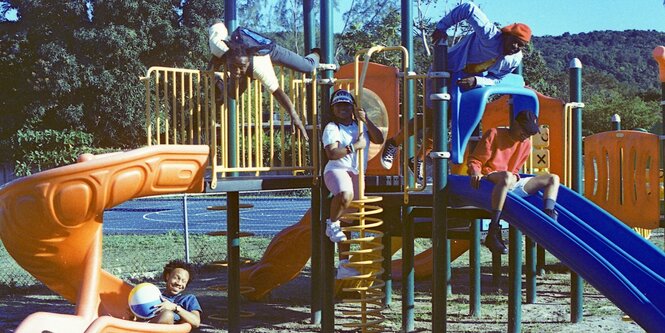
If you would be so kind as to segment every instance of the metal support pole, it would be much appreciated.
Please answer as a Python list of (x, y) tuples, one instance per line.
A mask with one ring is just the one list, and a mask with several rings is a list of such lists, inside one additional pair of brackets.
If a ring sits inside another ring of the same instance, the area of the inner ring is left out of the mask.
[(312, 250), (311, 265), (310, 301), (311, 305), (310, 316), (311, 314), (311, 323), (316, 325), (321, 324), (321, 285), (316, 281), (322, 281), (321, 263), (322, 223), (325, 219), (322, 213), (323, 210), (321, 206), (325, 201), (325, 198), (322, 194), (322, 186), (319, 182), (312, 187), (311, 212), (311, 246)]
[(227, 192), (227, 253), (229, 266), (227, 271), (228, 287), (228, 332), (240, 332), (240, 324), (239, 320), (240, 314), (240, 279), (239, 268), (240, 264), (239, 257), (239, 225), (240, 221), (239, 206), (239, 192)]
[(322, 299), (321, 304), (322, 308), (321, 325), (321, 332), (335, 332), (334, 301), (335, 279), (334, 261), (335, 251), (335, 244), (330, 241), (326, 236), (322, 239), (321, 244), (322, 274)]
[[(322, 283), (321, 298), (321, 332), (334, 332), (335, 321), (334, 312), (334, 244), (323, 236), (323, 227), (319, 232), (321, 240), (321, 279)], [(321, 40), (321, 54), (323, 63), (334, 63), (333, 54), (334, 49), (333, 28), (333, 5), (331, 0), (321, 0), (320, 20)], [(321, 107), (320, 109), (322, 117), (330, 114), (330, 107), (329, 102), (332, 91), (332, 85), (321, 86)], [(328, 69), (320, 72), (320, 79), (333, 80), (333, 69)]]
[(621, 130), (621, 119), (620, 115), (616, 114), (614, 114), (611, 118), (611, 126), (612, 130), (616, 131)]
[(480, 317), (481, 313), (481, 304), (480, 300), (481, 296), (481, 274), (480, 251), (481, 244), (480, 239), (480, 226), (483, 220), (479, 219), (471, 220), (470, 228), (471, 233), (469, 257), (469, 261), (470, 271), (469, 269), (470, 289), (469, 302), (470, 308), (469, 315), (472, 317)]
[[(385, 223), (386, 219), (384, 217), (384, 223), (382, 226), (384, 234), (382, 238), (382, 243), (384, 247), (382, 253), (384, 260), (382, 264), (384, 271), (382, 278), (385, 284), (384, 289), (384, 306), (389, 307), (392, 302), (393, 281), (392, 278), (392, 236), (393, 232), (391, 227), (392, 221)], [(386, 205), (384, 208), (384, 216), (389, 216), (393, 217), (397, 216), (401, 216), (401, 206), (390, 206)]]
[(498, 285), (500, 282), (501, 274), (502, 260), (501, 256), (503, 256), (499, 253), (492, 253), (492, 281), (494, 285)]
[(409, 216), (411, 208), (407, 206), (402, 211), (402, 297), (402, 332), (412, 332), (415, 328), (415, 283), (414, 260), (414, 223), (413, 218)]
[[(321, 223), (322, 219), (321, 208), (322, 199), (321, 188), (321, 177), (312, 187), (311, 220), (311, 244), (312, 248), (311, 269), (311, 281), (321, 281), (321, 251), (319, 251), (321, 240)], [(303, 0), (303, 12), (304, 40), (305, 54), (315, 46), (313, 7), (313, 0)], [(321, 311), (320, 284), (312, 282), (310, 285), (310, 301), (311, 305), (310, 312), (312, 324), (321, 324)], [(316, 88), (316, 83), (306, 86), (307, 105), (306, 110), (310, 111), (314, 110), (313, 92)], [(307, 112), (306, 116), (307, 123), (312, 124), (314, 115), (313, 112)], [(320, 154), (309, 154), (312, 159)], [(320, 160), (313, 164), (321, 166)], [(320, 170), (315, 170), (316, 175), (320, 175)], [(319, 147), (314, 147), (310, 150), (317, 149)], [(311, 73), (306, 75), (311, 78)]]
[[(406, 48), (409, 56), (406, 72), (412, 71), (414, 66), (413, 59), (414, 59), (413, 42), (413, 31), (412, 27), (413, 17), (413, 0), (401, 0), (401, 45)], [(414, 85), (412, 80), (406, 80), (406, 94), (404, 104), (405, 105), (403, 117), (409, 119), (413, 119), (415, 116), (413, 105), (414, 91)], [(405, 140), (409, 140), (409, 144), (407, 146), (409, 149), (402, 158), (409, 158), (415, 155), (415, 136), (404, 137)], [(414, 184), (415, 174), (414, 177), (407, 176), (409, 186), (413, 188)], [(403, 129), (404, 133), (407, 133), (407, 129)]]
[[(237, 125), (236, 121), (237, 115), (237, 103), (235, 99), (235, 95), (229, 97), (227, 101), (228, 113), (227, 124), (228, 122), (228, 135), (226, 139), (228, 150), (228, 162), (229, 167), (237, 167), (237, 159), (236, 148), (238, 144), (237, 139)], [(230, 33), (238, 27), (236, 0), (225, 0), (224, 14), (225, 18), (225, 24), (229, 32)], [(238, 172), (233, 172), (229, 174), (236, 177)]]
[[(572, 111), (572, 119), (573, 123), (572, 134), (572, 189), (580, 194), (583, 194), (582, 171), (582, 111), (581, 107), (575, 107)], [(583, 282), (580, 276), (571, 270), (571, 322), (576, 323), (582, 321), (583, 309)], [(578, 58), (574, 58), (570, 63), (569, 67), (570, 83), (570, 102), (582, 102), (582, 77), (581, 75), (582, 65)]]
[(537, 265), (536, 269), (537, 271), (537, 275), (541, 276), (545, 274), (545, 268), (546, 262), (545, 264), (546, 256), (545, 250), (542, 246), (538, 245), (537, 246)]
[(511, 225), (509, 229), (509, 283), (508, 328), (508, 332), (521, 332), (521, 307), (522, 301), (521, 297), (522, 281), (521, 274), (522, 276), (522, 234), (519, 229)]
[(530, 238), (525, 236), (525, 249), (526, 263), (525, 268), (526, 280), (526, 304), (535, 304), (537, 296), (536, 283), (536, 250), (537, 244)]
[[(447, 235), (448, 231), (447, 216), (448, 199), (446, 193), (448, 169), (448, 161), (441, 157), (433, 159), (434, 173), (434, 182), (432, 186), (433, 202), (432, 240), (433, 256), (433, 270), (432, 317), (432, 332), (447, 332), (447, 311), (449, 271), (450, 261), (449, 246), (447, 246)], [(441, 98), (436, 98), (433, 102), (434, 110), (433, 119), (433, 152), (440, 152), (442, 157), (448, 151), (448, 100)], [(441, 41), (434, 46), (434, 64), (433, 68), (435, 72), (443, 72), (447, 70), (447, 41)], [(435, 94), (441, 96), (448, 93), (448, 85), (446, 79), (439, 77), (434, 80)]]
[(183, 195), (183, 208), (182, 206), (183, 212), (184, 235), (185, 253), (185, 261), (186, 263), (190, 263), (190, 258), (189, 235), (188, 216), (187, 193), (186, 193), (184, 194)]
[(314, 25), (314, 15), (313, 0), (303, 0), (303, 14), (304, 38), (304, 48), (305, 46), (304, 54), (308, 54), (315, 44)]
[[(413, 266), (414, 262), (414, 250), (413, 245), (414, 228), (412, 219), (406, 219), (403, 231), (402, 264), (403, 268), (402, 277), (402, 328), (404, 332), (412, 332), (415, 328), (415, 275)], [(401, 0), (401, 45), (406, 49), (409, 56), (405, 74), (413, 70), (413, 30), (411, 27), (413, 20), (413, 0)], [(412, 80), (406, 80), (406, 93), (402, 117), (413, 118), (415, 113), (413, 105), (414, 91), (414, 85)], [(412, 136), (404, 139), (409, 140), (407, 156), (414, 156), (415, 151), (414, 147), (415, 140)], [(403, 210), (403, 217), (409, 216), (412, 207), (407, 206)], [(407, 176), (407, 184), (414, 187), (414, 177)]]
[(382, 244), (384, 245), (383, 254), (384, 260), (382, 266), (384, 269), (383, 279), (385, 282), (385, 293), (384, 304), (387, 308), (392, 301), (393, 282), (392, 279), (392, 262), (391, 258), (392, 254), (392, 237), (395, 231), (393, 228), (399, 223), (401, 224), (402, 205), (384, 205), (384, 224), (382, 225), (384, 233), (382, 240)]

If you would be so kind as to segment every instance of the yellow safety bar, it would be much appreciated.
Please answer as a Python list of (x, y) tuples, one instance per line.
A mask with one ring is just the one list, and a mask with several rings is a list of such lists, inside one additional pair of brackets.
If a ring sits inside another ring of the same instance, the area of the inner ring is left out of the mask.
[[(241, 95), (235, 90), (236, 109), (235, 130), (236, 135), (235, 161), (230, 161), (230, 151), (226, 143), (230, 132), (227, 120), (229, 116), (227, 91), (223, 88), (221, 99), (223, 105), (217, 105), (215, 98), (216, 74), (226, 88), (228, 76), (222, 72), (163, 67), (150, 67), (145, 77), (141, 77), (146, 89), (146, 132), (148, 145), (173, 144), (207, 144), (211, 146), (210, 167), (212, 171), (212, 188), (216, 186), (218, 176), (224, 177), (229, 172), (246, 172), (256, 175), (266, 172), (289, 171), (293, 173), (312, 172), (318, 169), (318, 149), (312, 149), (312, 161), (308, 158), (311, 147), (318, 147), (319, 143), (316, 88), (311, 88), (309, 97), (307, 89), (315, 79), (306, 78), (304, 74), (280, 67), (276, 68), (281, 87), (288, 93), (303, 123), (311, 120), (307, 127), (312, 130), (311, 144), (306, 142), (300, 134), (291, 134), (286, 127), (291, 124), (286, 120), (285, 112), (275, 101), (272, 95), (265, 91), (257, 79), (252, 82), (248, 79), (246, 92)], [(307, 109), (308, 100), (312, 100), (311, 111)], [(264, 115), (269, 118), (264, 122)]]

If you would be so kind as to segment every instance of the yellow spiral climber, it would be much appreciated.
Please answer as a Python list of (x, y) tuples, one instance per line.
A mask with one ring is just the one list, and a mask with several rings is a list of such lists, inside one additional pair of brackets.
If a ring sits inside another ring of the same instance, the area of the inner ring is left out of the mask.
[(382, 201), (382, 197), (373, 196), (355, 200), (351, 204), (351, 208), (358, 211), (345, 214), (341, 219), (352, 225), (341, 228), (346, 232), (351, 232), (351, 237), (343, 242), (351, 246), (350, 251), (342, 253), (350, 255), (350, 261), (346, 266), (356, 269), (360, 275), (347, 277), (336, 281), (336, 289), (343, 298), (342, 303), (347, 306), (342, 312), (351, 322), (341, 323), (343, 327), (355, 328), (363, 332), (380, 332), (384, 330), (382, 324), (385, 318), (381, 312), (384, 307), (383, 302), (385, 295), (383, 289), (385, 282), (380, 278), (384, 271), (382, 264), (383, 260), (382, 251), (384, 247), (382, 243), (383, 233), (377, 229), (384, 223), (381, 219), (372, 216), (382, 212), (383, 208), (374, 204)]

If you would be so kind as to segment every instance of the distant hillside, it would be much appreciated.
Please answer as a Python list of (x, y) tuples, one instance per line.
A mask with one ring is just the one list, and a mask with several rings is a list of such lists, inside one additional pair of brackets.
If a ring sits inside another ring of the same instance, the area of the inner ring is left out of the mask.
[(654, 31), (626, 30), (628, 31), (596, 31), (588, 33), (572, 34), (566, 33), (561, 36), (555, 36), (533, 37), (534, 47), (541, 52), (548, 66), (555, 71), (566, 71), (570, 60), (576, 57), (580, 59), (584, 67), (590, 67), (614, 77), (620, 82), (636, 87), (639, 91), (654, 90), (660, 91), (660, 84), (658, 80), (658, 67), (652, 56), (653, 49), (659, 45), (665, 45), (665, 33)]

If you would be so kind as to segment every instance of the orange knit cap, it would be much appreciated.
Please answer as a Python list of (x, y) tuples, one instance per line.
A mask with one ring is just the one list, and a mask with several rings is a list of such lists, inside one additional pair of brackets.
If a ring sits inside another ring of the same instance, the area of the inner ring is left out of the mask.
[(501, 32), (513, 35), (517, 37), (526, 43), (530, 42), (531, 37), (532, 33), (530, 28), (526, 24), (520, 23), (515, 23), (501, 28)]

